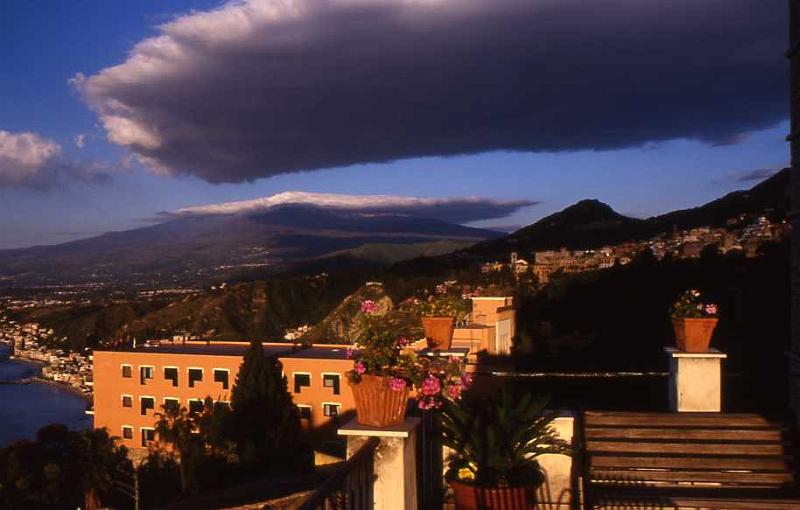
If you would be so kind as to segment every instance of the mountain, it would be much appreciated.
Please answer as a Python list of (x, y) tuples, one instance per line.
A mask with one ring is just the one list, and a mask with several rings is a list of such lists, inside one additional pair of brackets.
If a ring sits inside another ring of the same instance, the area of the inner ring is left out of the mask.
[(461, 255), (507, 258), (509, 252), (515, 250), (523, 252), (564, 248), (585, 249), (650, 238), (656, 235), (674, 230), (684, 230), (702, 226), (723, 227), (727, 220), (743, 214), (771, 213), (779, 217), (786, 217), (788, 210), (789, 169), (785, 168), (749, 190), (736, 191), (699, 207), (676, 211), (642, 220), (625, 216), (616, 212), (609, 206), (597, 200), (583, 200), (559, 212), (544, 218), (505, 237), (480, 243), (464, 250)]
[[(19, 286), (48, 284), (106, 282), (148, 285), (179, 284), (196, 284), (220, 279), (264, 276), (299, 267), (308, 261), (349, 251), (349, 258), (369, 257), (375, 250), (356, 250), (365, 245), (380, 245), (378, 265), (430, 252), (430, 243), (446, 241), (459, 243), (454, 249), (500, 235), (493, 231), (467, 227), (435, 219), (393, 214), (371, 214), (304, 205), (285, 205), (265, 210), (239, 214), (211, 214), (179, 216), (162, 223), (127, 231), (107, 233), (93, 238), (56, 245), (0, 251), (0, 286)], [(398, 247), (398, 254), (392, 254), (392, 247)], [(325, 263), (316, 263), (321, 269)]]

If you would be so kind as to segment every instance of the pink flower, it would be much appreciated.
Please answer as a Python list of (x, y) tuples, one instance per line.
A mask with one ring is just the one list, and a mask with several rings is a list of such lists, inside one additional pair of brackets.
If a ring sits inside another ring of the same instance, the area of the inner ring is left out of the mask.
[(436, 409), (440, 408), (443, 404), (441, 402), (433, 397), (423, 397), (418, 400), (418, 406), (420, 410)]
[(346, 357), (347, 359), (351, 359), (355, 356), (357, 352), (355, 349), (349, 348), (346, 351)]
[(360, 361), (355, 363), (355, 365), (354, 369), (357, 374), (360, 375), (364, 374), (366, 370), (366, 366), (361, 362)]
[(718, 311), (717, 305), (713, 304), (709, 304), (705, 305), (705, 312), (709, 315), (716, 315)]
[(452, 400), (456, 400), (460, 397), (461, 391), (462, 388), (460, 384), (456, 383), (457, 384), (448, 385), (447, 387), (447, 391), (448, 395)]
[(408, 386), (405, 380), (401, 378), (392, 377), (389, 381), (390, 390), (399, 392), (403, 390)]
[(447, 288), (446, 284), (438, 284), (435, 290), (437, 294), (446, 294), (447, 292)]
[(473, 377), (471, 373), (466, 373), (462, 375), (461, 379), (462, 385), (464, 388), (468, 387), (472, 384), (473, 380)]
[(378, 311), (378, 305), (372, 300), (364, 300), (361, 305), (361, 312), (367, 314), (372, 314)]
[(426, 396), (431, 396), (438, 395), (441, 391), (441, 383), (439, 379), (429, 374), (425, 379), (422, 384), (421, 389), (421, 393)]
[(405, 347), (409, 345), (410, 344), (410, 340), (408, 338), (404, 337), (400, 337), (397, 341), (398, 346), (403, 347)]

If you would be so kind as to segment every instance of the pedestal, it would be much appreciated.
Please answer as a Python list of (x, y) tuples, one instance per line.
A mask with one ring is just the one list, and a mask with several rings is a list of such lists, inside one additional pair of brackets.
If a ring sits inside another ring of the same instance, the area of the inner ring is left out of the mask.
[(347, 457), (352, 456), (369, 437), (378, 437), (382, 440), (375, 453), (374, 468), (376, 477), (373, 490), (375, 510), (404, 510), (417, 508), (416, 438), (420, 422), (419, 418), (409, 417), (400, 425), (384, 428), (378, 428), (361, 425), (354, 419), (338, 430), (338, 435), (347, 436)]
[(721, 412), (721, 363), (728, 355), (712, 348), (708, 353), (690, 353), (678, 350), (673, 347), (667, 347), (663, 350), (668, 355), (670, 376), (669, 385), (669, 396), (670, 408), (672, 412)]

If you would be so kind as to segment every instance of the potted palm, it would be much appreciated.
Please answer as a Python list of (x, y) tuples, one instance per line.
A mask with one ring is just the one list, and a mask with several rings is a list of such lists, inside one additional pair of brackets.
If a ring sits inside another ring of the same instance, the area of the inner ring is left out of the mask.
[(360, 424), (377, 427), (386, 427), (398, 424), (404, 420), (410, 392), (416, 388), (418, 405), (422, 410), (440, 408), (444, 400), (449, 398), (458, 399), (462, 390), (470, 382), (463, 374), (463, 363), (456, 358), (438, 359), (419, 356), (410, 346), (410, 342), (405, 334), (405, 326), (387, 315), (377, 315), (377, 306), (373, 301), (367, 300), (361, 304), (361, 331), (357, 342), (346, 354), (354, 363), (353, 369), (347, 372), (348, 381), (353, 393), (356, 409), (356, 419)]
[(418, 303), (425, 336), (431, 349), (448, 350), (451, 346), (455, 322), (459, 320), (464, 320), (471, 310), (471, 301), (463, 298), (461, 294), (452, 294), (446, 284), (439, 284), (436, 288), (436, 292)]
[(718, 321), (718, 308), (716, 304), (702, 302), (702, 297), (699, 291), (691, 289), (683, 293), (673, 305), (671, 311), (672, 322), (676, 340), (676, 348), (682, 351), (696, 353), (708, 352), (710, 342)]
[(537, 460), (537, 456), (548, 453), (568, 453), (569, 447), (566, 442), (558, 438), (548, 419), (542, 414), (548, 399), (527, 394), (518, 399), (507, 387), (497, 395), (487, 399), (464, 398), (460, 403), (446, 402), (442, 416), (443, 444), (452, 450), (445, 478), (453, 490), (457, 510), (527, 510), (535, 508), (537, 488), (544, 482), (544, 476)]

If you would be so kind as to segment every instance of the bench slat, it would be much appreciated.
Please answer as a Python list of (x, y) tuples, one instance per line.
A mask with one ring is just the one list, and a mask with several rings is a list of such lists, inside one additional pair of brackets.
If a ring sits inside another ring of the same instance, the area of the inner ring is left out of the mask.
[(691, 469), (742, 470), (765, 471), (788, 471), (789, 469), (785, 461), (781, 458), (764, 457), (760, 458), (728, 457), (723, 458), (705, 457), (657, 457), (599, 455), (591, 457), (591, 468), (658, 468)]
[(783, 472), (772, 473), (697, 471), (683, 471), (675, 470), (661, 471), (592, 469), (590, 475), (593, 483), (629, 484), (633, 486), (641, 484), (646, 484), (656, 482), (684, 482), (738, 484), (742, 484), (750, 486), (760, 485), (779, 486), (792, 482), (791, 474)]
[(635, 509), (682, 510), (797, 510), (800, 506), (800, 500), (784, 499), (760, 499), (717, 498), (664, 497), (656, 499), (644, 497), (640, 499), (634, 496), (630, 497), (618, 497), (601, 498), (593, 503), (591, 507), (600, 510), (631, 510)]
[(697, 429), (675, 428), (643, 428), (621, 427), (604, 427), (602, 428), (586, 428), (585, 435), (587, 439), (673, 439), (678, 440), (759, 441), (781, 441), (782, 437), (780, 430), (770, 429)]
[(587, 440), (586, 449), (590, 454), (594, 452), (618, 452), (656, 454), (685, 454), (694, 456), (699, 455), (733, 456), (738, 455), (769, 456), (781, 456), (784, 452), (781, 444), (719, 444), (697, 443), (657, 442), (636, 441), (624, 442)]
[(738, 416), (705, 414), (684, 413), (666, 414), (654, 413), (653, 415), (639, 414), (624, 415), (620, 414), (601, 414), (587, 413), (585, 419), (587, 427), (602, 425), (610, 425), (654, 427), (714, 427), (725, 428), (738, 427), (761, 428), (775, 428), (775, 425), (762, 417), (755, 415), (742, 415)]

